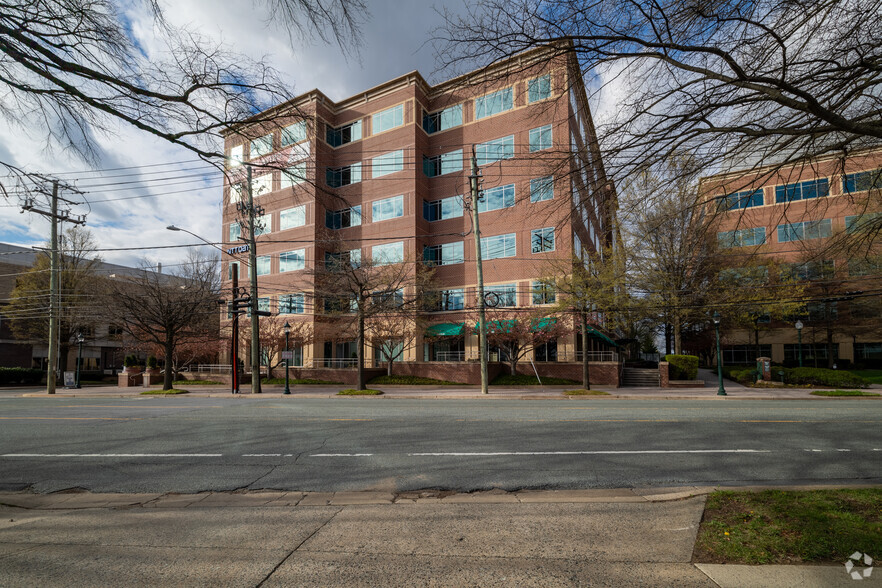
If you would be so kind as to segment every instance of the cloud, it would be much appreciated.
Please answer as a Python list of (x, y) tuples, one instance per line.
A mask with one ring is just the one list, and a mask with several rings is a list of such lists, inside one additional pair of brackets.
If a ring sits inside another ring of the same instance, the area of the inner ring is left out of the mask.
[[(72, 214), (87, 214), (87, 223), (100, 249), (146, 248), (134, 251), (101, 251), (104, 261), (136, 266), (143, 257), (167, 266), (185, 260), (187, 248), (152, 249), (148, 248), (199, 242), (185, 233), (166, 231), (165, 226), (175, 223), (211, 241), (222, 241), (220, 175), (197, 163), (190, 153), (123, 124), (107, 134), (94, 137), (99, 150), (97, 168), (111, 171), (96, 173), (70, 153), (47, 150), (41, 128), (18, 130), (0, 121), (0, 144), (7, 161), (28, 170), (60, 176), (85, 193), (80, 196), (66, 191), (61, 196), (85, 203), (70, 207)], [(269, 22), (259, 3), (204, 0), (178, 0), (163, 3), (169, 23), (199, 33), (230, 51), (241, 52), (254, 59), (266, 59), (285, 76), (297, 95), (317, 87), (334, 100), (341, 100), (393, 78), (418, 69), (427, 77), (434, 68), (435, 57), (426, 41), (440, 22), (433, 6), (419, 2), (369, 0), (370, 18), (364, 25), (357, 59), (345, 56), (339, 47), (305, 39), (291, 41), (287, 32)], [(0, 202), (0, 241), (25, 246), (42, 245), (50, 236), (47, 219), (33, 214), (20, 214), (19, 198)], [(158, 59), (167, 49), (158, 39), (149, 14), (142, 3), (125, 3), (125, 21), (139, 51), (148, 59)], [(455, 11), (464, 9), (460, 0), (448, 0), (434, 3)], [(46, 196), (37, 200), (48, 206)]]

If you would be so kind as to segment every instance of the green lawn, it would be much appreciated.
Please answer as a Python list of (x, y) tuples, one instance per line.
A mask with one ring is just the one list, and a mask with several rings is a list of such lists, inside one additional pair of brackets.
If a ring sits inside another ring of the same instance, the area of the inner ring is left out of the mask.
[(175, 389), (174, 388), (169, 390), (160, 390), (162, 389), (144, 391), (139, 394), (143, 395), (172, 395), (187, 394), (188, 392), (187, 390)]
[(882, 553), (882, 488), (836, 490), (739, 492), (723, 491), (709, 495), (696, 543), (693, 561), (708, 563), (766, 564), (797, 564), (802, 562), (842, 564), (855, 550), (873, 555)]
[(357, 390), (355, 389), (345, 389), (340, 391), (336, 394), (341, 395), (346, 395), (350, 396), (363, 395), (374, 396), (383, 394), (383, 392), (378, 390), (370, 389)]
[(567, 390), (563, 393), (568, 396), (609, 396), (610, 394), (604, 391), (594, 390), (577, 389), (573, 390)]
[(871, 392), (867, 392), (859, 390), (817, 390), (810, 393), (813, 395), (821, 396), (844, 397), (867, 396), (879, 396), (880, 394)]
[(858, 376), (866, 379), (876, 384), (882, 384), (882, 370), (876, 369), (870, 369), (868, 370), (847, 370), (851, 373)]
[[(304, 378), (302, 379), (289, 379), (289, 385), (339, 385), (343, 383), (341, 382), (321, 380), (319, 379)], [(285, 385), (285, 378), (272, 378), (270, 379), (263, 379), (261, 384), (276, 385)]]
[(541, 384), (534, 375), (529, 375), (519, 374), (513, 376), (509, 374), (504, 374), (499, 376), (489, 384), (496, 386), (542, 385), (566, 385), (579, 384), (579, 382), (567, 379), (547, 377), (541, 378)]

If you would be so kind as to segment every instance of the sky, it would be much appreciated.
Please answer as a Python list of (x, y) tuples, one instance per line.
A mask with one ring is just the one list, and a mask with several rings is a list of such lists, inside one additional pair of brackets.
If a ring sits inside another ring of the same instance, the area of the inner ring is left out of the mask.
[[(189, 247), (154, 249), (148, 248), (199, 243), (198, 239), (182, 232), (167, 231), (165, 227), (174, 223), (211, 242), (222, 242), (220, 176), (188, 152), (123, 124), (111, 134), (94, 138), (101, 151), (97, 167), (66, 153), (46, 148), (41, 128), (24, 129), (12, 127), (0, 119), (0, 158), (24, 169), (61, 178), (84, 193), (62, 192), (62, 196), (80, 204), (65, 206), (74, 215), (86, 215), (86, 227), (92, 232), (103, 261), (136, 267), (144, 262), (172, 267), (186, 259)], [(431, 82), (444, 79), (434, 75), (436, 64), (432, 46), (427, 41), (441, 21), (435, 9), (463, 10), (462, 0), (437, 0), (427, 3), (416, 0), (368, 0), (370, 14), (362, 27), (363, 38), (355, 55), (344, 55), (340, 48), (317, 40), (292, 43), (286, 31), (267, 25), (254, 3), (210, 0), (176, 0), (167, 4), (166, 16), (172, 25), (186, 25), (223, 44), (224, 48), (259, 59), (264, 57), (285, 76), (296, 95), (317, 88), (336, 101), (416, 69)], [(19, 197), (0, 200), (0, 242), (28, 247), (44, 245), (49, 239), (49, 222), (42, 216), (21, 211)], [(132, 36), (148, 55), (157, 48), (151, 22), (135, 2), (128, 2)], [(38, 202), (47, 203), (46, 197), (38, 197)]]

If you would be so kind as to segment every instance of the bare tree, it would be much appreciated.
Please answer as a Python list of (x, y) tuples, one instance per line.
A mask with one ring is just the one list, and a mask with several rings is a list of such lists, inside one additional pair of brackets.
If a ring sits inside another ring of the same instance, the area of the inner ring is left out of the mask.
[(487, 337), (488, 345), (499, 349), (503, 356), (499, 359), (508, 363), (511, 375), (516, 375), (517, 363), (538, 346), (559, 338), (567, 332), (559, 317), (553, 316), (548, 312), (525, 313), (522, 317), (517, 319), (510, 318), (511, 312), (504, 309), (495, 309), (488, 312), (487, 331)]
[(219, 327), (217, 307), (220, 280), (216, 260), (203, 258), (193, 252), (187, 264), (182, 265), (176, 275), (162, 274), (152, 271), (146, 261), (137, 275), (112, 277), (106, 280), (106, 302), (107, 314), (135, 340), (152, 344), (162, 348), (165, 368), (163, 390), (172, 389), (174, 357), (177, 346), (203, 340), (208, 336), (217, 334)]
[(393, 362), (401, 359), (407, 350), (413, 348), (419, 335), (425, 330), (425, 320), (420, 317), (416, 305), (400, 306), (402, 307), (388, 309), (382, 314), (375, 316), (365, 323), (366, 336), (374, 348), (379, 360), (386, 362), (387, 370), (387, 375), (392, 375)]
[(642, 166), (664, 164), (671, 154), (689, 150), (695, 153), (702, 168), (738, 169), (776, 162), (784, 164), (823, 154), (843, 154), (882, 140), (882, 72), (878, 59), (882, 37), (882, 12), (878, 0), (793, 0), (713, 2), (634, 0), (478, 0), (467, 15), (444, 14), (446, 25), (437, 36), (442, 67), (470, 67), (513, 55), (535, 47), (550, 46), (560, 53), (570, 54), (586, 78), (600, 82), (600, 96), (614, 104), (613, 113), (598, 129), (608, 166), (620, 182)]
[[(47, 146), (71, 150), (89, 159), (95, 159), (95, 133), (111, 133), (118, 123), (126, 124), (185, 148), (203, 158), (217, 162), (224, 155), (215, 145), (219, 133), (245, 118), (258, 122), (277, 116), (275, 112), (255, 115), (292, 97), (281, 74), (267, 64), (231, 52), (190, 28), (175, 28), (167, 21), (163, 4), (152, 0), (137, 1), (132, 5), (112, 0), (39, 0), (35, 2), (2, 2), (0, 13), (0, 115), (11, 124), (28, 129), (45, 129)], [(333, 40), (345, 48), (357, 46), (359, 24), (366, 10), (364, 0), (262, 0), (253, 4), (268, 8), (268, 25), (285, 28), (293, 40), (295, 36)], [(148, 55), (131, 29), (130, 12), (143, 9), (153, 21), (158, 52)], [(11, 161), (0, 163), (15, 172)]]
[[(74, 226), (66, 230), (62, 238), (58, 269), (60, 304), (58, 311), (60, 355), (60, 370), (65, 371), (68, 352), (78, 333), (93, 330), (102, 315), (94, 300), (97, 276), (95, 270), (101, 261), (95, 254), (95, 244), (90, 231)], [(10, 296), (10, 303), (3, 312), (11, 321), (11, 328), (16, 338), (23, 340), (49, 341), (50, 289), (51, 258), (47, 252), (40, 252), (32, 268), (17, 278), (15, 287)]]

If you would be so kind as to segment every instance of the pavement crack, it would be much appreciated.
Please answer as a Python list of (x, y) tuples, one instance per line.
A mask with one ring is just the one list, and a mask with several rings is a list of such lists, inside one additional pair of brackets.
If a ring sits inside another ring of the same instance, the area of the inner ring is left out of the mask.
[(275, 470), (279, 468), (281, 464), (275, 464), (266, 472), (262, 475), (258, 477), (252, 482), (246, 486), (249, 489), (254, 489), (256, 484), (266, 477), (275, 472)]
[(339, 508), (323, 523), (308, 536), (296, 545), (258, 584), (256, 584), (255, 588), (259, 588), (264, 585), (269, 578), (302, 546), (333, 520), (345, 508)]

